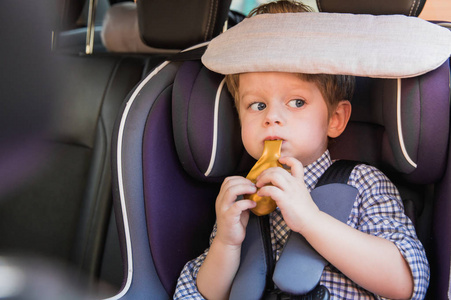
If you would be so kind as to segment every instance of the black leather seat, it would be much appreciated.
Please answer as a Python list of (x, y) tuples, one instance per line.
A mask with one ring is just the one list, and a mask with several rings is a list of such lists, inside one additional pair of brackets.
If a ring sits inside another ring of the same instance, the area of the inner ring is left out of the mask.
[[(21, 164), (39, 164), (29, 170), (16, 165), (24, 174), (4, 193), (0, 193), (0, 254), (23, 254), (27, 256), (36, 256), (63, 262), (78, 272), (78, 276), (91, 285), (99, 278), (118, 288), (122, 281), (122, 264), (120, 257), (116, 226), (112, 209), (111, 166), (110, 154), (112, 129), (118, 113), (127, 95), (133, 88), (152, 68), (163, 60), (170, 53), (106, 53), (102, 50), (91, 55), (83, 55), (84, 41), (76, 39), (69, 43), (57, 44), (52, 53), (46, 53), (45, 60), (39, 52), (35, 58), (43, 60), (36, 63), (32, 62), (32, 49), (40, 50), (45, 46), (50, 50), (50, 29), (54, 29), (56, 24), (52, 23), (41, 30), (45, 33), (21, 43), (28, 48), (17, 50), (18, 55), (11, 57), (11, 68), (20, 75), (28, 72), (17, 59), (34, 64), (30, 69), (29, 84), (23, 85), (15, 75), (10, 79), (18, 79), (9, 88), (14, 91), (22, 86), (25, 99), (22, 105), (25, 116), (16, 122), (28, 121), (34, 128), (28, 135), (24, 136), (22, 142), (27, 151), (24, 155), (15, 150), (7, 153), (16, 153)], [(52, 21), (51, 7), (42, 6), (42, 11), (30, 5), (30, 11), (23, 9), (20, 13), (35, 16), (27, 22), (38, 28), (42, 14)], [(19, 1), (16, 6), (4, 10), (19, 13), (18, 8), (29, 7)], [(12, 94), (10, 98), (3, 98), (2, 101), (18, 101), (18, 95)], [(27, 140), (37, 140), (38, 147), (29, 147)], [(75, 32), (71, 29), (65, 32), (70, 36)], [(40, 129), (42, 123), (46, 123), (45, 129)], [(33, 79), (40, 85), (32, 85)], [(7, 26), (16, 26), (14, 21)], [(35, 42), (39, 38), (39, 44), (37, 48)]]

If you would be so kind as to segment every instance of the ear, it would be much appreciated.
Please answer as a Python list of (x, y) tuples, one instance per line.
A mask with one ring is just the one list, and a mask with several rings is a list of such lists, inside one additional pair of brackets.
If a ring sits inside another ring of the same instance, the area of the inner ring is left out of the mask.
[(335, 138), (341, 135), (341, 134), (345, 129), (351, 115), (352, 107), (348, 100), (341, 100), (338, 104), (334, 111), (331, 115), (329, 119), (328, 132), (328, 136), (331, 138)]

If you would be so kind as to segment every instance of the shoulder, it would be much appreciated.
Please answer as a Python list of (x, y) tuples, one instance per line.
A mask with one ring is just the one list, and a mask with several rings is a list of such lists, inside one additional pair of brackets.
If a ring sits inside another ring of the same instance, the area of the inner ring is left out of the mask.
[(390, 179), (381, 171), (377, 168), (373, 166), (366, 164), (357, 164), (352, 171), (348, 180), (348, 184), (355, 186), (357, 189), (361, 186), (367, 187), (371, 186), (378, 185), (394, 186)]
[(359, 192), (360, 197), (367, 200), (373, 199), (375, 201), (380, 202), (383, 198), (386, 201), (390, 199), (393, 201), (400, 203), (401, 199), (397, 188), (387, 176), (381, 171), (377, 168), (373, 166), (365, 164), (358, 164), (352, 171), (348, 181), (348, 184), (355, 187)]

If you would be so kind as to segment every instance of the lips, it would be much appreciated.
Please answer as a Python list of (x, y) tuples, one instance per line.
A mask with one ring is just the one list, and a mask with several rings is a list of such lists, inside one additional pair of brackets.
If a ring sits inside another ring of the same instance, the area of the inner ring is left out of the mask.
[(284, 139), (278, 136), (269, 136), (264, 139), (265, 141), (268, 140), (282, 140)]

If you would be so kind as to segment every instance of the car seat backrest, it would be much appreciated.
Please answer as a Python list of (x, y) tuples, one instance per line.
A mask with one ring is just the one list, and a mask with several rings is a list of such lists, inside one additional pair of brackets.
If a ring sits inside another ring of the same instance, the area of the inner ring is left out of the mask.
[(396, 0), (398, 1), (384, 0), (379, 1), (363, 0), (356, 1), (350, 0), (339, 1), (329, 0), (318, 0), (316, 1), (319, 11), (328, 12), (353, 13), (364, 14), (384, 15), (401, 14), (409, 16), (418, 16), (421, 12), (425, 4), (426, 0)]

